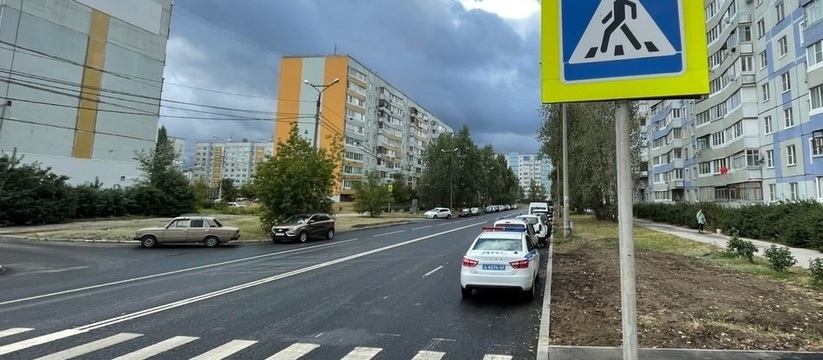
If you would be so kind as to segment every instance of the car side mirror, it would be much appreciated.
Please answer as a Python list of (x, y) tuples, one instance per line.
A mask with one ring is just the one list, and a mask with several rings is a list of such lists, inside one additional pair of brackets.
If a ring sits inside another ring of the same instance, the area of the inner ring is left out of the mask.
[(308, 224), (312, 224), (316, 222), (315, 220), (310, 220), (309, 219)]

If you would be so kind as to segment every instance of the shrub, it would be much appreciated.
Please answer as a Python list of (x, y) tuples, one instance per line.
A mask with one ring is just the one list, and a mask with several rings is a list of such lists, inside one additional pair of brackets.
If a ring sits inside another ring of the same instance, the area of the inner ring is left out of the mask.
[(732, 228), (729, 232), (730, 232), (731, 238), (727, 245), (727, 250), (730, 255), (737, 257), (742, 257), (747, 259), (751, 262), (755, 261), (753, 258), (755, 253), (759, 251), (755, 245), (751, 241), (743, 240), (739, 238), (739, 232), (736, 228)]
[(0, 226), (19, 225), (34, 225), (64, 222), (74, 218), (77, 207), (77, 197), (71, 186), (67, 183), (68, 177), (56, 175), (48, 167), (44, 168), (37, 164), (22, 164), (16, 154), (8, 155), (3, 154), (0, 158)]
[(637, 204), (633, 207), (637, 217), (691, 228), (697, 228), (695, 215), (699, 209), (703, 209), (707, 219), (706, 230), (737, 228), (740, 237), (757, 239), (795, 247), (823, 250), (823, 204), (813, 201), (801, 201), (803, 202), (781, 203), (768, 205), (758, 204), (735, 207), (725, 206), (718, 203)]
[(812, 283), (818, 285), (823, 284), (823, 258), (816, 258), (811, 260), (809, 265), (809, 269)]
[(779, 247), (773, 244), (769, 248), (764, 251), (764, 256), (769, 260), (771, 268), (778, 272), (782, 272), (786, 270), (797, 263), (796, 259), (792, 256), (790, 251), (788, 247)]

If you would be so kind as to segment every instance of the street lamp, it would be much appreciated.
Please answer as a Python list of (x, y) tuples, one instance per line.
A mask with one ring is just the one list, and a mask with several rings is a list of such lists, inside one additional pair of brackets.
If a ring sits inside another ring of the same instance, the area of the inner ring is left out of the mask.
[(335, 78), (331, 83), (323, 85), (324, 84), (315, 84), (311, 83), (307, 80), (304, 80), (304, 83), (312, 87), (318, 91), (318, 95), (316, 103), (315, 125), (314, 134), (314, 147), (319, 149), (319, 130), (321, 106), (321, 101), (322, 93), (327, 89), (333, 85), (339, 83), (339, 78)]
[(223, 147), (221, 151), (220, 177), (218, 181), (218, 199), (222, 202), (223, 190), (223, 179), (225, 170), (227, 143), (227, 141), (221, 139), (215, 135), (213, 135), (213, 138), (223, 143)]
[(452, 154), (458, 150), (458, 148), (455, 148), (450, 150), (442, 149), (440, 150), (445, 153), (449, 153), (449, 173), (450, 179), (449, 177), (450, 191), (450, 205), (449, 207), (450, 211), (453, 211), (453, 181), (452, 158)]

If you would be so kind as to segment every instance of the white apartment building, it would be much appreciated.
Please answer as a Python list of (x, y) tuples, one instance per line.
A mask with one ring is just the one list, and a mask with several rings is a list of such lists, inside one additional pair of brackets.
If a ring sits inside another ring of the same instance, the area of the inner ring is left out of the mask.
[(173, 137), (169, 136), (173, 144), (175, 151), (177, 155), (177, 159), (175, 162), (179, 170), (184, 171), (185, 157), (185, 147), (186, 143), (185, 139), (177, 137)]
[(28, 163), (38, 162), (51, 168), (53, 172), (70, 177), (69, 183), (80, 184), (98, 179), (106, 186), (130, 186), (142, 175), (135, 157), (135, 152), (152, 150), (156, 143), (166, 50), (173, 0), (139, 0), (117, 1), (83, 0), (0, 0), (0, 37), (5, 44), (0, 44), (0, 67), (4, 80), (0, 89), (0, 151), (7, 153), (15, 151)]
[(541, 159), (537, 154), (521, 154), (516, 152), (512, 152), (504, 155), (506, 159), (508, 167), (518, 176), (519, 184), (524, 193), (528, 194), (531, 190), (532, 181), (537, 186), (542, 186), (545, 191), (548, 198), (551, 199), (551, 193), (550, 195), (552, 181), (551, 177), (552, 165), (548, 159)]
[[(333, 195), (335, 201), (347, 201), (352, 199), (355, 183), (362, 180), (368, 171), (377, 171), (383, 180), (389, 182), (395, 174), (402, 174), (411, 187), (416, 187), (424, 169), (423, 152), (431, 140), (445, 133), (453, 133), (453, 129), (418, 103), (352, 57), (345, 55), (328, 56), (286, 56), (281, 59), (278, 97), (288, 101), (278, 101), (275, 122), (275, 141), (281, 141), (288, 137), (292, 123), (297, 123), (300, 134), (315, 143), (315, 120), (302, 118), (308, 115), (314, 115), (318, 93), (310, 84), (321, 86), (331, 84), (323, 92), (319, 140), (320, 147), (331, 147), (328, 135), (337, 135), (343, 138), (344, 156), (340, 171), (342, 180)], [(332, 85), (333, 79), (339, 80)]]
[(737, 205), (753, 203), (815, 199), (823, 200), (823, 20), (823, 0), (705, 0), (711, 74), (711, 94), (696, 100), (666, 100), (652, 103), (649, 119), (650, 183), (654, 201), (717, 201)]
[(205, 180), (210, 187), (218, 187), (221, 180), (225, 178), (232, 179), (237, 187), (251, 181), (258, 165), (264, 162), (273, 155), (274, 145), (271, 140), (254, 142), (250, 142), (245, 139), (241, 141), (230, 141), (196, 142), (192, 170), (192, 177), (194, 181)]

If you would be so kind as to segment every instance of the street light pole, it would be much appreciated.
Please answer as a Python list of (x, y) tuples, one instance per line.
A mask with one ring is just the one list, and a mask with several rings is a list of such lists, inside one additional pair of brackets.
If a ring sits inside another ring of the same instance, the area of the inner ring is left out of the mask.
[(327, 89), (333, 85), (339, 83), (339, 78), (335, 78), (331, 83), (323, 85), (324, 84), (315, 84), (311, 83), (307, 80), (304, 80), (304, 83), (310, 86), (315, 89), (318, 93), (316, 104), (315, 122), (314, 137), (313, 142), (315, 148), (319, 148), (319, 128), (321, 116), (321, 103), (322, 93)]
[(218, 200), (222, 201), (223, 191), (223, 178), (225, 170), (225, 162), (227, 145), (226, 141), (219, 138), (215, 135), (213, 135), (213, 138), (223, 143), (221, 154), (220, 177), (218, 181)]
[(450, 200), (450, 205), (449, 207), (450, 211), (453, 211), (453, 179), (452, 158), (453, 158), (452, 154), (459, 149), (455, 148), (450, 150), (441, 149), (441, 151), (445, 153), (449, 153), (449, 168)]
[(569, 180), (568, 169), (568, 141), (567, 118), (567, 104), (561, 104), (562, 110), (562, 150), (563, 154), (562, 165), (563, 169), (562, 173), (563, 177), (563, 233), (564, 238), (568, 238), (570, 231), (569, 206), (569, 185), (568, 178)]

